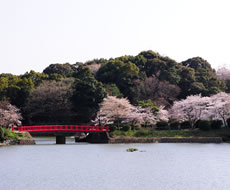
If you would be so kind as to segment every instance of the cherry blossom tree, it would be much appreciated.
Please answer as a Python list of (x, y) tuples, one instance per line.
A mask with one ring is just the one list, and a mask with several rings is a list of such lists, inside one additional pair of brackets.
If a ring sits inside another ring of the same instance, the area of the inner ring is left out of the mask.
[(93, 121), (92, 119), (91, 121), (94, 125), (105, 126), (109, 124), (113, 124), (113, 121), (110, 121), (108, 117), (107, 119), (105, 112), (104, 114), (103, 110), (100, 109), (97, 113), (96, 117)]
[(223, 66), (219, 68), (218, 69), (216, 73), (217, 77), (221, 80), (230, 80), (230, 71), (229, 67), (225, 66)]
[(96, 119), (92, 122), (96, 125), (104, 125), (117, 123), (118, 128), (121, 123), (129, 123), (133, 125), (131, 126), (138, 126), (142, 125), (146, 126), (153, 125), (158, 121), (163, 120), (168, 120), (168, 112), (161, 107), (158, 111), (153, 110), (150, 108), (145, 108), (138, 106), (132, 106), (127, 99), (123, 98), (117, 98), (112, 96), (108, 96), (101, 104), (100, 106), (100, 110), (98, 111)]
[(140, 107), (136, 106), (138, 107), (133, 107), (133, 108), (130, 114), (129, 114), (124, 122), (129, 123), (131, 123), (133, 127), (134, 126), (140, 126), (142, 123), (145, 127), (146, 126), (152, 125), (156, 123), (156, 116), (155, 116), (150, 108), (144, 108)]
[(218, 119), (223, 120), (225, 126), (227, 126), (227, 122), (226, 122), (229, 117), (230, 119), (230, 94), (224, 93), (225, 92), (221, 92), (215, 95), (211, 96), (211, 102), (213, 103), (209, 105), (211, 105), (208, 110), (209, 114), (212, 120), (213, 119)]
[(101, 65), (102, 64), (90, 64), (92, 65), (87, 65), (93, 72), (94, 74), (100, 69)]
[(168, 121), (168, 111), (164, 109), (164, 106), (160, 106), (158, 110), (153, 110), (148, 108), (144, 108), (142, 113), (142, 119), (144, 126), (153, 125), (154, 125), (159, 121)]
[(222, 80), (222, 83), (223, 81), (225, 85), (223, 87), (225, 88), (225, 92), (230, 93), (230, 67), (226, 65), (225, 65), (221, 67), (217, 70), (216, 74), (218, 78), (218, 79)]
[(10, 104), (9, 102), (5, 101), (0, 101), (0, 126), (7, 128), (11, 128), (14, 125), (20, 125), (21, 123), (22, 115), (21, 117), (20, 110), (18, 108)]
[(190, 121), (192, 128), (194, 128), (196, 122), (201, 119), (204, 120), (222, 120), (224, 123), (226, 127), (227, 125), (226, 121), (229, 117), (230, 119), (230, 94), (224, 93), (225, 92), (221, 92), (217, 94), (210, 97), (201, 97), (201, 95), (197, 95), (189, 96), (185, 99), (180, 101), (176, 101), (170, 110), (170, 116), (179, 120), (179, 121), (183, 121), (186, 120)]
[(179, 120), (179, 121), (183, 121), (188, 120), (190, 123), (192, 128), (194, 128), (197, 121), (201, 119), (206, 119), (207, 116), (208, 115), (203, 113), (207, 113), (208, 108), (210, 104), (210, 98), (208, 97), (201, 97), (201, 95), (191, 95), (193, 96), (188, 96), (186, 99), (174, 102), (174, 103), (170, 110), (170, 114), (172, 118), (175, 118)]
[(100, 105), (100, 110), (97, 114), (97, 116), (95, 120), (92, 122), (100, 124), (116, 123), (118, 128), (121, 122), (126, 119), (131, 112), (133, 108), (133, 107), (128, 100), (129, 99), (124, 98), (120, 98), (120, 99), (113, 96), (108, 96), (108, 97), (104, 99), (104, 100)]
[(156, 120), (159, 121), (168, 121), (169, 119), (169, 114), (168, 110), (166, 110), (164, 106), (160, 106), (159, 109), (159, 110), (156, 114)]

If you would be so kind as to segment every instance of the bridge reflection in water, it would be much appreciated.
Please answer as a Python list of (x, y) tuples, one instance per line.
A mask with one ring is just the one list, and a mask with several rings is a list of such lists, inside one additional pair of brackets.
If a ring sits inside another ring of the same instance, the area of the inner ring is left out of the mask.
[(42, 126), (26, 126), (12, 127), (12, 131), (14, 131), (27, 132), (31, 134), (31, 136), (56, 136), (56, 144), (65, 144), (66, 142), (66, 136), (76, 136), (76, 134), (80, 132), (85, 133), (107, 133), (109, 132), (109, 128), (108, 126), (104, 127), (100, 126), (91, 126), (71, 125), (44, 125)]

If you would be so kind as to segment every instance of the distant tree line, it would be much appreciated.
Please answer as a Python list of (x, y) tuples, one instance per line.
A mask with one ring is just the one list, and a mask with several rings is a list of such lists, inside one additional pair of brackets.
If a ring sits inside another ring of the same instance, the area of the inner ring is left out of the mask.
[[(210, 96), (222, 92), (230, 92), (230, 75), (222, 70), (216, 72), (207, 61), (199, 57), (192, 58), (179, 63), (172, 59), (161, 55), (152, 51), (144, 51), (135, 56), (124, 56), (108, 59), (95, 59), (84, 63), (78, 62), (74, 64), (52, 64), (45, 68), (42, 73), (31, 71), (19, 76), (11, 74), (0, 74), (0, 101), (7, 102), (21, 110), (22, 123), (26, 125), (39, 124), (55, 124), (88, 123), (101, 116), (99, 111), (103, 101), (106, 97), (126, 98), (132, 105), (137, 107), (131, 109), (129, 116), (145, 112), (146, 118), (149, 112), (137, 105), (147, 101), (154, 102), (156, 108), (163, 107), (167, 109), (171, 107), (174, 101), (180, 100), (192, 95)], [(155, 114), (155, 121), (157, 119)]]

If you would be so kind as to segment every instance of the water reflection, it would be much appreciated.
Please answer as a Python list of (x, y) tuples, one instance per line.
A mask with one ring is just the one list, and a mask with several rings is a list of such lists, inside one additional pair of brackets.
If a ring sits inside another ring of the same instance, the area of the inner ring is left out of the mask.
[[(47, 145), (56, 144), (56, 137), (32, 137), (34, 138), (37, 145)], [(66, 144), (75, 144), (75, 140), (74, 137), (66, 137)]]

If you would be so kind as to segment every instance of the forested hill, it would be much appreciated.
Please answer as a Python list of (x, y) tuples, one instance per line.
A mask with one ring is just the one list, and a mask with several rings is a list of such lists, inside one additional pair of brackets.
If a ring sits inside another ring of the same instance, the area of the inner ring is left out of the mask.
[(47, 67), (43, 72), (47, 74), (58, 74), (67, 77), (74, 76), (74, 73), (79, 65), (87, 65), (95, 74), (96, 79), (107, 86), (112, 84), (112, 87), (118, 87), (122, 94), (126, 97), (133, 103), (139, 100), (150, 99), (162, 103), (170, 102), (176, 98), (184, 98), (189, 95), (194, 94), (210, 95), (218, 93), (220, 91), (224, 91), (226, 87), (223, 81), (218, 80), (215, 71), (207, 61), (199, 57), (192, 58), (182, 62), (183, 63), (178, 63), (174, 60), (168, 57), (164, 57), (159, 54), (152, 51), (144, 51), (136, 56), (124, 56), (113, 59), (105, 60), (107, 59), (97, 59), (84, 63), (77, 63), (73, 65), (68, 64), (53, 64)]
[(143, 100), (152, 100), (158, 105), (170, 106), (174, 100), (181, 99), (194, 94), (201, 94), (206, 97), (224, 90), (229, 92), (228, 80), (219, 80), (215, 71), (208, 62), (200, 57), (195, 57), (179, 63), (169, 57), (165, 57), (150, 50), (151, 51), (144, 51), (135, 56), (123, 56), (111, 59), (97, 59), (83, 63), (78, 62), (72, 65), (68, 63), (62, 64), (51, 64), (41, 73), (31, 71), (19, 76), (8, 74), (0, 74), (0, 100), (7, 100), (12, 104), (21, 109), (26, 123), (39, 123), (48, 121), (51, 123), (55, 121), (65, 122), (69, 121), (71, 123), (72, 119), (77, 117), (82, 122), (86, 122), (93, 118), (98, 110), (98, 105), (107, 95), (111, 95), (119, 97), (127, 97), (133, 105)]

